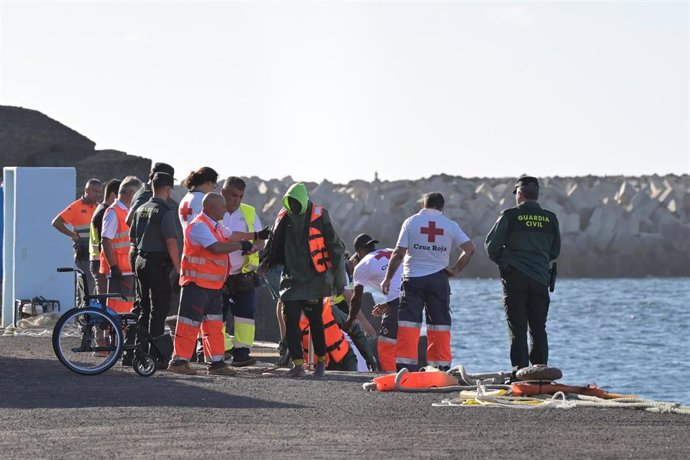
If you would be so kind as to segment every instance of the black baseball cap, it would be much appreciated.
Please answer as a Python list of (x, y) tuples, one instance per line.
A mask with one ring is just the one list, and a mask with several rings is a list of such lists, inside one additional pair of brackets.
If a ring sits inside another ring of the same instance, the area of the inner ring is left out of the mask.
[(516, 194), (516, 191), (520, 188), (526, 187), (529, 188), (539, 189), (539, 184), (538, 179), (532, 176), (522, 175), (517, 180), (514, 187), (513, 194)]
[(366, 248), (368, 245), (372, 244), (379, 243), (379, 241), (374, 239), (366, 234), (359, 234), (354, 240), (354, 247), (356, 251)]
[(166, 173), (167, 174), (174, 178), (175, 171), (173, 167), (166, 163), (158, 162), (153, 165), (151, 172), (152, 176), (153, 175), (158, 172)]
[(156, 185), (160, 185), (174, 187), (174, 179), (171, 175), (164, 172), (156, 172), (153, 176), (152, 182)]

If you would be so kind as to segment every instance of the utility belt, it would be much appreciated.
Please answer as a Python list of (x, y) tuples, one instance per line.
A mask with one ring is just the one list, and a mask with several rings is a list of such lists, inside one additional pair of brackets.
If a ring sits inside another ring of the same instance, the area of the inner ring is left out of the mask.
[(137, 256), (147, 260), (147, 262), (159, 262), (167, 264), (171, 264), (172, 263), (168, 253), (166, 252), (137, 252)]
[(260, 280), (255, 271), (254, 272), (240, 273), (231, 275), (225, 280), (224, 289), (231, 293), (236, 292), (245, 292), (261, 285)]

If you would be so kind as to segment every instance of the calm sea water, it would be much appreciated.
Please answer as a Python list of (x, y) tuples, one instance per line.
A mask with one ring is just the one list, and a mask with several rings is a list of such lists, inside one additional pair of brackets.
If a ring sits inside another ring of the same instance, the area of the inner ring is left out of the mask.
[[(646, 398), (674, 401), (690, 404), (690, 284), (690, 278), (648, 278), (644, 279), (560, 279), (552, 296), (547, 325), (550, 349), (549, 364), (563, 370), (562, 383), (573, 384), (595, 383), (609, 392), (639, 395)], [(452, 338), (453, 364), (462, 364), (471, 373), (510, 369), (507, 329), (503, 311), (500, 280), (451, 279), (453, 320)]]

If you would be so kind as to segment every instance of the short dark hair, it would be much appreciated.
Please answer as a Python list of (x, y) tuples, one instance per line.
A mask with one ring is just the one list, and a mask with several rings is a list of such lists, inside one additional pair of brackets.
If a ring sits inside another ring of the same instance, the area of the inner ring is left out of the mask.
[(86, 183), (85, 188), (91, 187), (94, 186), (101, 186), (102, 184), (102, 183), (99, 179), (95, 178), (90, 178)]
[(438, 192), (431, 192), (424, 195), (422, 201), (424, 208), (432, 208), (440, 211), (444, 209), (445, 203), (444, 198), (442, 194)]
[(201, 185), (207, 182), (217, 182), (218, 174), (215, 170), (209, 167), (203, 167), (198, 170), (190, 172), (190, 173), (184, 181), (183, 185), (189, 190), (199, 185)]
[(245, 181), (238, 177), (234, 176), (229, 176), (226, 180), (223, 186), (223, 189), (227, 189), (231, 187), (242, 191), (246, 189), (246, 185)]
[(117, 179), (111, 179), (107, 184), (105, 190), (104, 198), (107, 198), (111, 193), (116, 195), (117, 197), (119, 189), (119, 188), (121, 184), (121, 180)]
[(526, 200), (533, 201), (534, 201), (538, 200), (539, 196), (539, 188), (537, 187), (527, 186), (523, 186), (518, 188), (518, 189)]

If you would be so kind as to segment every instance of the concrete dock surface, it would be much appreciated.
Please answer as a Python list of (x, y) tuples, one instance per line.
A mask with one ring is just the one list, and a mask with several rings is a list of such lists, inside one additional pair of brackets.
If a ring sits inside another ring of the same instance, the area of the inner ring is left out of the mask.
[(369, 393), (361, 388), (373, 375), (350, 373), (331, 373), (323, 380), (304, 379), (294, 380), (277, 375), (264, 376), (261, 369), (246, 370), (236, 377), (210, 376), (179, 376), (163, 370), (148, 378), (138, 377), (131, 368), (122, 368), (119, 364), (102, 375), (91, 377), (78, 376), (62, 366), (54, 355), (49, 337), (0, 337), (0, 456), (4, 458), (84, 458), (88, 456), (146, 458), (197, 458), (202, 456), (240, 458), (437, 458), (461, 456), (471, 458), (690, 458), (690, 415), (655, 414), (637, 410), (584, 408), (523, 410), (493, 407), (431, 407), (452, 394)]

